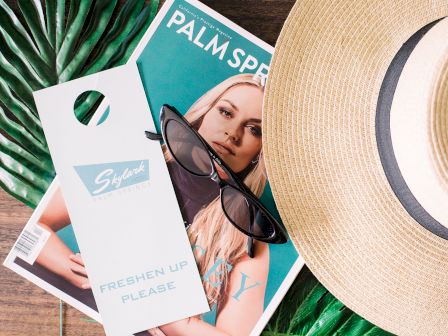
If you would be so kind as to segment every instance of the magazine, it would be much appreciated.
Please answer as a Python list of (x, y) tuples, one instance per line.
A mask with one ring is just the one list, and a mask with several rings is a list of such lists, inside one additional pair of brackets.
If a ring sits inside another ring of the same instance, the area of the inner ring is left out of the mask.
[[(161, 133), (160, 112), (165, 104), (177, 110), (260, 200), (275, 218), (280, 221), (265, 173), (261, 140), (262, 95), (273, 51), (272, 47), (197, 1), (167, 0), (129, 61), (137, 63), (157, 132)], [(188, 323), (181, 321), (146, 332), (152, 334), (181, 335), (259, 335), (302, 267), (303, 262), (289, 238), (284, 244), (270, 244), (254, 240), (250, 257), (250, 239), (226, 219), (220, 198), (220, 189), (213, 179), (198, 177), (180, 165), (167, 148), (167, 144), (162, 144), (173, 185), (202, 279), (211, 312), (190, 318)], [(58, 178), (56, 178), (33, 214), (5, 262), (6, 266), (98, 321), (101, 322), (91, 290), (82, 286), (89, 282), (77, 272), (75, 281), (62, 271), (51, 271), (58, 268), (48, 260), (56, 263), (67, 256), (56, 255), (48, 250), (48, 234), (55, 233), (70, 257), (69, 261), (82, 267), (82, 258), (71, 225), (56, 225), (52, 228), (41, 222), (47, 208), (52, 202), (64, 202), (60, 194)], [(91, 122), (96, 123), (103, 117), (101, 107)]]

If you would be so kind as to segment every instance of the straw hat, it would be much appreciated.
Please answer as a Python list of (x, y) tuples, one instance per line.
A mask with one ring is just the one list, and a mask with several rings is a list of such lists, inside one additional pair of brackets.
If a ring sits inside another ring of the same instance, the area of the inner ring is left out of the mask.
[(448, 335), (448, 19), (439, 20), (448, 15), (448, 1), (424, 0), (375, 0), (369, 1), (347, 0), (299, 0), (295, 5), (286, 22), (278, 41), (272, 63), (264, 101), (263, 138), (268, 175), (280, 214), (296, 246), (313, 272), (323, 284), (348, 307), (377, 325), (391, 332), (404, 335)]

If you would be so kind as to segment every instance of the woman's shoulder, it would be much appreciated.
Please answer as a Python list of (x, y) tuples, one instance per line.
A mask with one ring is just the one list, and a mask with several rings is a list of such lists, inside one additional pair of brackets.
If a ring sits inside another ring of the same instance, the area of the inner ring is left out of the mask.
[(253, 276), (258, 275), (262, 277), (267, 276), (269, 269), (269, 247), (267, 243), (262, 242), (258, 241), (254, 241), (254, 247), (255, 249), (253, 258), (250, 258), (247, 254), (238, 260), (233, 267), (233, 271), (236, 273), (242, 272), (250, 276), (253, 275)]

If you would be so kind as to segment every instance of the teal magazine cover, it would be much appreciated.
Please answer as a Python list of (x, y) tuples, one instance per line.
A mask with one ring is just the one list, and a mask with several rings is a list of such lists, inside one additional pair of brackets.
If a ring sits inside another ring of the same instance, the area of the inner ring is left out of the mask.
[[(270, 241), (262, 238), (267, 232), (247, 234), (247, 220), (244, 210), (245, 199), (239, 194), (231, 192), (232, 188), (220, 188), (230, 179), (225, 169), (192, 146), (179, 145), (175, 140), (187, 136), (189, 141), (198, 141), (190, 134), (198, 134), (203, 140), (261, 202), (281, 224), (270, 189), (264, 165), (261, 122), (264, 86), (268, 74), (273, 48), (233, 23), (197, 1), (174, 0), (166, 2), (139, 44), (129, 62), (137, 63), (152, 115), (160, 135), (164, 129), (167, 142), (161, 142), (166, 162), (209, 303), (210, 312), (143, 332), (152, 335), (257, 335), (261, 332), (302, 267), (303, 259), (299, 256), (290, 239), (283, 241)], [(34, 213), (5, 262), (6, 266), (95, 319), (101, 322), (82, 259), (56, 178)], [(161, 111), (166, 114), (170, 111), (182, 115), (188, 126), (173, 121), (161, 122)], [(90, 123), (100, 123), (109, 112), (108, 108), (104, 113), (97, 113)]]

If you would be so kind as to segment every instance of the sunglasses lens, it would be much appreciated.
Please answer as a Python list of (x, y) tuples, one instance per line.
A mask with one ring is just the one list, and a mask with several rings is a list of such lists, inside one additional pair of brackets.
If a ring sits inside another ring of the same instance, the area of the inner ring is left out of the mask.
[(249, 198), (246, 198), (244, 194), (238, 190), (230, 187), (222, 189), (222, 200), (223, 208), (227, 216), (233, 223), (235, 225), (239, 227), (244, 231), (250, 233), (255, 238), (270, 238), (274, 232), (274, 226), (266, 215), (263, 210), (258, 207), (256, 203), (252, 202)]
[(169, 147), (176, 160), (187, 170), (194, 174), (201, 176), (210, 176), (212, 173), (212, 162), (208, 153), (203, 144), (193, 131), (184, 126), (180, 123), (174, 120), (169, 120), (166, 125), (165, 129), (166, 133), (166, 140)]

